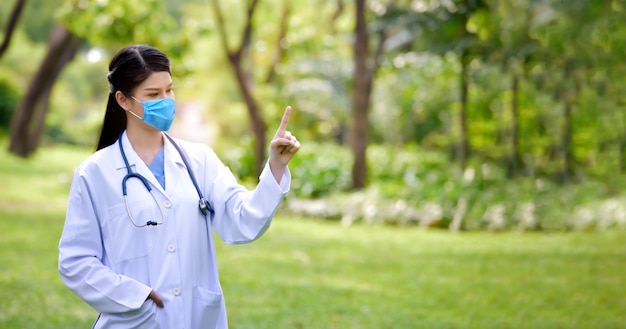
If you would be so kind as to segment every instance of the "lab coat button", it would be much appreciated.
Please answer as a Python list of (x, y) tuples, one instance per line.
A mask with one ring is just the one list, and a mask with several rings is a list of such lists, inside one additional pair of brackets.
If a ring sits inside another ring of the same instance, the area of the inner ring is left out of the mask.
[(181, 293), (180, 289), (178, 288), (174, 288), (173, 291), (172, 291), (175, 296), (179, 296)]
[(172, 204), (169, 200), (165, 200), (163, 204), (165, 206), (163, 207), (169, 208), (173, 205)]
[(167, 246), (169, 247), (167, 248), (169, 252), (174, 252), (176, 249), (175, 245), (171, 244)]

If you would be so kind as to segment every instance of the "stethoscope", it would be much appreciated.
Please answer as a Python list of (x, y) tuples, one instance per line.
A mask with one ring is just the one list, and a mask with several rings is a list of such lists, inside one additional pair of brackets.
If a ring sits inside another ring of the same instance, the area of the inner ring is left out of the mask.
[[(138, 173), (133, 173), (123, 149), (122, 140), (123, 131), (118, 138), (118, 143), (120, 151), (126, 166), (127, 172), (122, 181), (122, 190), (127, 212), (133, 225), (139, 228), (147, 226), (154, 226), (164, 224), (164, 215), (162, 210), (147, 179)], [(160, 212), (161, 219), (157, 221), (149, 220), (144, 224), (141, 225), (136, 222), (133, 216), (128, 203), (127, 182), (130, 178), (135, 178), (139, 179), (151, 195)], [(163, 133), (177, 150), (183, 161), (187, 169), (190, 178), (199, 196), (199, 206), (200, 210), (205, 217), (209, 212), (213, 217), (214, 211), (210, 204), (205, 200), (189, 164), (183, 151), (168, 134)]]

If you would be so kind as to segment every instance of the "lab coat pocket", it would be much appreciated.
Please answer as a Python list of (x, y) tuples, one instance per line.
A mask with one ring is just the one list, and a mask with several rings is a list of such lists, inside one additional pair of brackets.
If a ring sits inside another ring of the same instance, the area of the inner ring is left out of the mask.
[(223, 294), (214, 292), (195, 286), (193, 290), (192, 322), (195, 328), (210, 329), (216, 328), (223, 304)]
[(138, 227), (134, 225), (128, 212), (130, 210), (136, 224), (140, 225), (145, 224), (147, 220), (156, 221), (161, 221), (161, 216), (158, 207), (151, 198), (140, 199), (129, 202), (127, 210), (126, 204), (117, 205), (108, 209), (105, 218), (103, 225), (103, 240), (105, 248), (111, 259), (115, 264), (144, 257), (148, 255), (154, 248), (154, 240), (157, 227), (151, 226)]
[(158, 309), (156, 305), (152, 300), (145, 301), (140, 309), (122, 313), (102, 314), (94, 327), (95, 328), (125, 329), (130, 328), (161, 329), (157, 319), (157, 315)]

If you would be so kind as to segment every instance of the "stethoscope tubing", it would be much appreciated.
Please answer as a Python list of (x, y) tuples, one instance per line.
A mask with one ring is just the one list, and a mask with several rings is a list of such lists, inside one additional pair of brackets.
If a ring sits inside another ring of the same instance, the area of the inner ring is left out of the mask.
[[(118, 141), (121, 153), (126, 166), (127, 172), (122, 181), (122, 192), (124, 199), (127, 212), (130, 219), (133, 225), (139, 228), (147, 226), (154, 226), (159, 225), (164, 223), (164, 215), (162, 210), (147, 179), (138, 173), (131, 172), (132, 171), (122, 146), (121, 135), (119, 136)], [(150, 194), (160, 212), (161, 216), (161, 221), (156, 221), (149, 220), (143, 225), (139, 225), (135, 220), (130, 209), (128, 201), (127, 182), (131, 178), (135, 178), (139, 179)]]
[[(140, 174), (132, 172), (131, 168), (122, 145), (122, 131), (118, 138), (118, 142), (119, 148), (127, 170), (127, 174), (122, 178), (122, 192), (129, 217), (133, 225), (139, 228), (147, 226), (156, 226), (164, 223), (164, 214), (157, 200), (153, 190), (146, 178)], [(136, 178), (139, 179), (150, 194), (161, 214), (161, 221), (155, 221), (149, 220), (143, 225), (139, 225), (135, 220), (130, 209), (128, 201), (127, 181), (132, 178)], [(187, 169), (190, 178), (199, 196), (199, 207), (205, 218), (208, 212), (212, 216), (214, 215), (214, 211), (210, 204), (205, 200), (189, 164), (183, 151), (168, 134), (164, 133), (176, 149)]]

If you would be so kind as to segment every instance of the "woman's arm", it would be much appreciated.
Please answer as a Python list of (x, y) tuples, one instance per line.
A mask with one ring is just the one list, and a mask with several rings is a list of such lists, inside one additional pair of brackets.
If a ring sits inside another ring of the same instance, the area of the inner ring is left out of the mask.
[(151, 288), (137, 281), (123, 275), (119, 275), (102, 263), (104, 255), (101, 230), (95, 208), (94, 198), (86, 177), (78, 169), (71, 186), (65, 223), (59, 246), (59, 256), (58, 269), (63, 282), (81, 298), (99, 312), (108, 313), (124, 312), (139, 309), (151, 292)]

